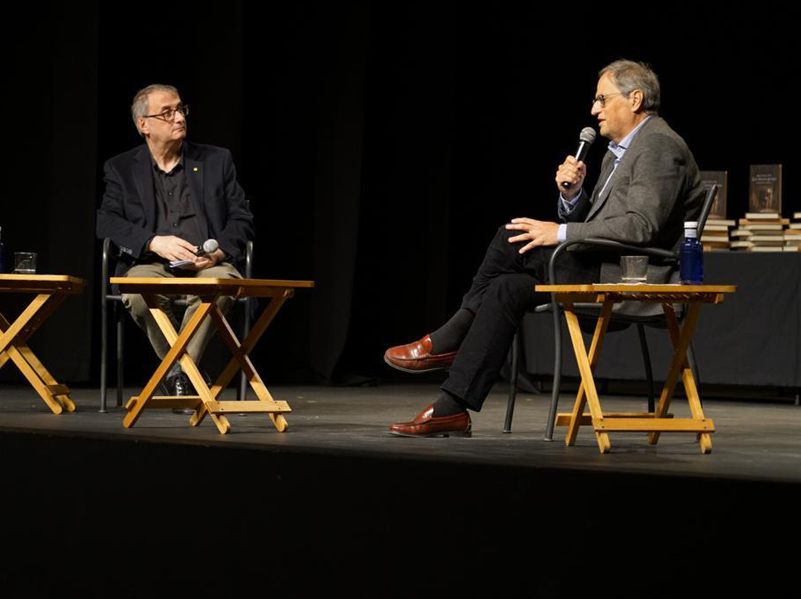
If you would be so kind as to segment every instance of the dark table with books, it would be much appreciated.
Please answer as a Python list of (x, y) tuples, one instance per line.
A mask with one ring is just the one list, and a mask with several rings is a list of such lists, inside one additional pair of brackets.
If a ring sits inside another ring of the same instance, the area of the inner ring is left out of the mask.
[[(696, 328), (693, 345), (698, 362), (702, 384), (743, 385), (801, 388), (801, 256), (801, 252), (779, 252), (771, 253), (722, 251), (705, 253), (705, 284), (735, 285), (739, 291), (713, 310), (705, 310)], [(595, 373), (596, 379), (629, 380), (644, 380), (644, 371), (635, 327), (608, 335), (604, 343), (604, 359)], [(523, 332), (525, 371), (532, 375), (549, 376), (553, 371), (553, 357), (551, 316), (530, 314), (524, 319)], [(646, 329), (656, 380), (664, 380), (666, 373), (662, 365), (669, 363), (673, 348), (664, 331)], [(565, 330), (563, 372), (565, 376), (580, 376), (572, 354)]]

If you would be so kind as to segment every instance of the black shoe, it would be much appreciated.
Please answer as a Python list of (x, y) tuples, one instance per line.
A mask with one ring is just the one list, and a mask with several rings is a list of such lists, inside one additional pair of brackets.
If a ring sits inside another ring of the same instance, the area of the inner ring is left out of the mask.
[[(173, 395), (181, 397), (192, 395), (194, 394), (194, 390), (189, 379), (185, 373), (182, 372), (167, 379), (168, 385), (171, 385), (173, 391)], [(172, 411), (177, 414), (188, 415), (194, 414), (195, 410), (188, 408), (173, 408)]]
[(174, 394), (177, 396), (186, 396), (194, 394), (194, 389), (189, 379), (185, 373), (182, 372), (174, 377)]

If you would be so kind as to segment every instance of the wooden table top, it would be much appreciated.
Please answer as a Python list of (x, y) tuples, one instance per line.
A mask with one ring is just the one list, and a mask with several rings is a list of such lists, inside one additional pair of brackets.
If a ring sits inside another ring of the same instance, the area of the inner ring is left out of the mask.
[(58, 291), (66, 293), (81, 293), (86, 283), (83, 279), (66, 275), (20, 274), (0, 274), (0, 291), (7, 292), (27, 292)]
[(307, 288), (314, 288), (314, 281), (292, 280), (247, 279), (217, 278), (174, 277), (112, 277), (109, 282), (118, 286), (122, 292), (142, 293), (185, 294), (200, 295), (220, 292), (225, 295), (251, 297), (273, 295), (286, 289)]
[(658, 294), (662, 295), (671, 294), (682, 295), (701, 293), (705, 294), (712, 293), (735, 293), (738, 287), (729, 285), (691, 285), (669, 284), (626, 284), (616, 283), (614, 284), (569, 284), (563, 285), (537, 285), (535, 289), (540, 292), (567, 293), (595, 293)]
[(539, 292), (550, 292), (562, 297), (562, 301), (572, 301), (602, 303), (610, 300), (616, 303), (626, 301), (638, 301), (654, 303), (684, 303), (697, 302), (717, 304), (722, 303), (726, 294), (736, 292), (736, 286), (726, 285), (635, 284), (616, 284), (536, 285), (535, 290)]

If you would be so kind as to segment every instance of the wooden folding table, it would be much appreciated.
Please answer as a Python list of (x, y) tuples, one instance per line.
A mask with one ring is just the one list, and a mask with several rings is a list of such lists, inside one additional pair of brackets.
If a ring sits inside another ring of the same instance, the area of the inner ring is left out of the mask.
[(27, 342), (30, 337), (70, 294), (82, 293), (85, 283), (83, 279), (62, 275), (44, 275), (0, 274), (0, 293), (30, 293), (36, 295), (12, 324), (0, 312), (0, 369), (10, 360), (15, 364), (54, 414), (60, 414), (65, 409), (71, 413), (77, 408), (69, 396), (71, 390), (65, 385), (59, 384), (29, 348)]
[[(285, 301), (292, 296), (296, 288), (311, 288), (314, 284), (310, 281), (263, 280), (251, 279), (156, 278), (112, 277), (109, 282), (119, 286), (121, 293), (135, 293), (143, 296), (155, 320), (171, 348), (139, 396), (132, 397), (125, 406), (128, 412), (123, 421), (126, 428), (133, 426), (145, 408), (164, 408), (187, 407), (196, 410), (190, 419), (191, 426), (197, 426), (209, 414), (221, 435), (229, 432), (231, 427), (225, 413), (267, 413), (278, 431), (283, 433), (289, 425), (282, 414), (292, 411), (286, 402), (273, 399), (248, 356)], [(212, 386), (208, 387), (196, 365), (185, 349), (205, 318), (210, 318), (233, 356)], [(272, 298), (244, 340), (240, 343), (216, 302), (219, 296)], [(157, 300), (157, 295), (195, 295), (200, 297), (200, 304), (190, 320), (179, 335)], [(155, 396), (156, 389), (177, 361), (196, 389), (197, 395), (183, 396)], [(258, 399), (254, 401), (222, 401), (218, 397), (241, 368)]]
[[(554, 293), (556, 301), (563, 306), (582, 381), (572, 413), (558, 414), (556, 424), (568, 427), (566, 442), (568, 446), (574, 445), (580, 425), (592, 425), (601, 453), (608, 453), (611, 448), (608, 432), (649, 432), (649, 443), (657, 444), (661, 432), (681, 432), (697, 434), (702, 454), (711, 452), (712, 445), (710, 436), (715, 430), (713, 421), (705, 417), (692, 372), (686, 360), (686, 355), (702, 304), (720, 304), (725, 294), (735, 292), (737, 287), (708, 285), (657, 285), (596, 284), (592, 285), (537, 285), (536, 291)], [(608, 327), (614, 304), (623, 301), (658, 303), (662, 305), (668, 330), (675, 349), (671, 365), (655, 413), (603, 413), (593, 377), (593, 370), (599, 359), (604, 336)], [(575, 303), (595, 303), (601, 306), (589, 353), (585, 347), (575, 307)], [(679, 376), (683, 380), (692, 418), (673, 418), (668, 411)], [(676, 315), (674, 304), (687, 304), (687, 311), (682, 328)], [(590, 415), (584, 416), (585, 405), (589, 407)]]

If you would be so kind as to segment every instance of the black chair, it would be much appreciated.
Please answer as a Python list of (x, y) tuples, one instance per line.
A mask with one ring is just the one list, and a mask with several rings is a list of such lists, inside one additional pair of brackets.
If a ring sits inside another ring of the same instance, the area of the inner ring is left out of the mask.
[[(550, 259), (548, 270), (549, 281), (556, 285), (555, 266), (558, 256), (569, 247), (578, 244), (597, 247), (605, 251), (622, 254), (645, 255), (678, 269), (679, 254), (663, 249), (632, 246), (608, 240), (592, 238), (585, 238), (566, 241), (557, 246)], [(646, 316), (637, 316), (613, 313), (607, 332), (614, 332), (626, 329), (632, 325), (636, 325), (643, 359), (648, 388), (648, 412), (654, 412), (655, 406), (653, 376), (650, 357), (644, 327), (648, 326), (660, 328), (666, 328), (664, 315)], [(551, 401), (545, 437), (545, 441), (552, 441), (557, 411), (561, 381), (562, 355), (561, 310), (552, 293), (551, 302), (535, 307), (534, 313), (552, 312), (553, 316), (554, 340), (554, 375)], [(510, 387), (503, 433), (510, 433), (516, 398), (519, 373), (520, 335), (519, 330), (514, 339), (511, 349)], [(719, 186), (712, 184), (707, 190), (698, 219), (698, 235), (699, 239), (704, 228)], [(577, 312), (586, 316), (597, 318), (598, 306), (594, 304), (576, 304)], [(700, 377), (691, 344), (688, 350), (688, 361), (698, 385), (700, 386)]]
[[(101, 300), (101, 350), (100, 413), (106, 412), (107, 404), (108, 376), (108, 351), (109, 303), (113, 303), (114, 319), (116, 324), (117, 388), (116, 404), (118, 408), (123, 405), (124, 357), (124, 324), (127, 311), (122, 304), (122, 296), (114, 292), (109, 283), (109, 278), (112, 264), (118, 258), (119, 254), (109, 238), (104, 238), (102, 251), (100, 292)], [(241, 339), (245, 339), (250, 330), (251, 316), (251, 303), (256, 298), (238, 298), (236, 302), (244, 305), (244, 311), (242, 333)], [(253, 256), (253, 241), (247, 241), (244, 266), (244, 278), (252, 278)], [(239, 400), (245, 400), (247, 387), (247, 380), (244, 373), (241, 373), (237, 396)], [(186, 299), (176, 299), (175, 306), (186, 306)]]

